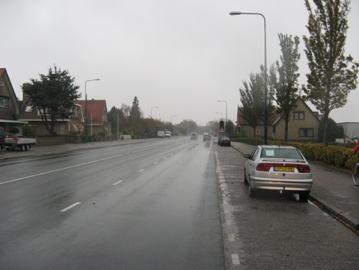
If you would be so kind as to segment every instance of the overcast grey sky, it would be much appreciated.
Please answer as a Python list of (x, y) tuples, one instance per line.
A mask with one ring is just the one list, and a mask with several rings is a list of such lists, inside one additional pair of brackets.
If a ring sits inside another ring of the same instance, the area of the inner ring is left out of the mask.
[[(99, 77), (101, 81), (88, 84), (88, 98), (107, 99), (108, 110), (114, 105), (119, 106), (123, 103), (130, 104), (134, 96), (138, 96), (145, 117), (149, 115), (151, 106), (160, 106), (154, 112), (154, 117), (169, 121), (172, 115), (175, 123), (185, 119), (193, 119), (201, 125), (220, 116), (215, 112), (222, 112), (224, 117), (224, 104), (215, 102), (219, 99), (228, 100), (228, 118), (235, 120), (239, 96), (238, 89), (249, 76), (250, 72), (256, 72), (263, 61), (263, 23), (260, 17), (250, 16), (228, 16), (229, 11), (263, 12), (267, 16), (268, 32), (268, 65), (278, 59), (280, 54), (277, 34), (281, 32), (301, 36), (306, 33), (307, 13), (303, 0), (101, 0), (21, 0), (0, 0), (0, 25), (1, 30), (0, 51), (0, 66), (7, 69), (18, 97), (22, 99), (21, 84), (41, 73), (46, 73), (49, 67), (54, 64), (70, 71), (83, 94), (84, 80)], [(359, 60), (358, 32), (359, 18), (359, 0), (352, 1), (346, 51)], [(355, 90), (350, 94), (348, 104), (343, 108), (332, 113), (332, 117), (337, 121), (359, 121), (359, 91)], [(303, 51), (300, 64), (301, 83), (305, 83), (306, 59)], [(301, 50), (304, 47), (301, 39)]]

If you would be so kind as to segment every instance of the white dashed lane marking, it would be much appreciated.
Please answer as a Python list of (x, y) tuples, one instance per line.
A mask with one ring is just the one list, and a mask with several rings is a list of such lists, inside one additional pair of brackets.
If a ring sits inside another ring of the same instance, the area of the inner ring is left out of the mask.
[(112, 186), (115, 186), (123, 182), (121, 181), (123, 180), (120, 180), (112, 184)]
[(66, 212), (77, 206), (81, 204), (81, 202), (76, 202), (67, 207), (61, 210), (61, 212)]

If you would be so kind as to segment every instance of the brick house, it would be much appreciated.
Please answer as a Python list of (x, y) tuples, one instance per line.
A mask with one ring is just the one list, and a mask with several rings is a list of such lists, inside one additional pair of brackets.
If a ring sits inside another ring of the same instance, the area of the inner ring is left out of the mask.
[[(107, 107), (106, 100), (97, 100), (91, 99), (87, 101), (87, 126), (89, 135), (100, 135), (109, 136), (111, 133), (110, 123), (108, 122), (107, 111)], [(86, 100), (78, 100), (77, 102), (82, 108), (85, 116), (86, 113)]]
[(18, 100), (15, 93), (6, 69), (4, 68), (0, 68), (0, 131), (9, 132), (11, 129), (16, 128), (19, 130), (18, 134), (22, 136), (22, 132), (23, 126), (28, 122), (19, 120), (20, 110)]

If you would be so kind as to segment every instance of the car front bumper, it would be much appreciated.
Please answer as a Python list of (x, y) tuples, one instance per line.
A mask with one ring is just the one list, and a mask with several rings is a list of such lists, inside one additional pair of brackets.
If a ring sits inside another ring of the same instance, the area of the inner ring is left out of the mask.
[(280, 190), (295, 191), (310, 191), (312, 187), (313, 181), (312, 179), (277, 179), (273, 178), (253, 177), (252, 175), (250, 182), (251, 187), (254, 189)]

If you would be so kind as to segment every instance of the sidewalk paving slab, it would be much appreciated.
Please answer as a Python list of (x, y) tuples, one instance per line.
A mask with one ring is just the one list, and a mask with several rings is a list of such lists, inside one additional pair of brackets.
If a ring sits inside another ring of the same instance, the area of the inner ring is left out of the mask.
[[(354, 186), (350, 172), (347, 173), (343, 171), (336, 170), (336, 168), (328, 166), (323, 166), (315, 162), (311, 162), (311, 166), (313, 174), (313, 187), (310, 195), (313, 201), (315, 201), (328, 211), (335, 215), (339, 219), (359, 231), (359, 187)], [(243, 154), (250, 154), (255, 148), (255, 146), (237, 142), (232, 142), (232, 147)]]

